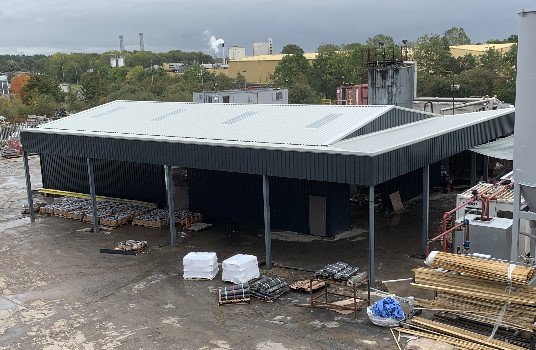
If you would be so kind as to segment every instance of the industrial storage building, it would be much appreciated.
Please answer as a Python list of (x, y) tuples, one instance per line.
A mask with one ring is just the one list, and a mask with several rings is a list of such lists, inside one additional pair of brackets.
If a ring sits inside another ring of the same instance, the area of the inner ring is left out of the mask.
[[(514, 125), (514, 109), (508, 109), (449, 116), (441, 116), (393, 106), (260, 105), (211, 104), (116, 101), (34, 128), (20, 131), (25, 152), (39, 153), (42, 157), (43, 186), (58, 189), (89, 193), (88, 188), (95, 187), (95, 194), (165, 203), (166, 183), (170, 183), (170, 166), (181, 166), (189, 169), (190, 209), (198, 210), (212, 217), (265, 225), (268, 261), (270, 260), (269, 239), (271, 227), (330, 236), (348, 229), (349, 185), (368, 186), (369, 198), (374, 199), (374, 186), (405, 176), (417, 174), (424, 180), (421, 188), (428, 188), (430, 165), (450, 156), (511, 133)], [(369, 201), (369, 211), (371, 255), (373, 262), (374, 226), (374, 203)], [(423, 228), (429, 226), (425, 209)], [(428, 191), (424, 191), (424, 201), (428, 201)]]

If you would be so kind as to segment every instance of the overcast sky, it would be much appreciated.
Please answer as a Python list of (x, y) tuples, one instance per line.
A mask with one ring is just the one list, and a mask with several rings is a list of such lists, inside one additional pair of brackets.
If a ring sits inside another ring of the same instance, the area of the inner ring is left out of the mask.
[(404, 39), (413, 40), (424, 34), (440, 34), (452, 27), (462, 27), (474, 43), (496, 38), (502, 39), (518, 32), (518, 12), (522, 10), (536, 10), (536, 2), (532, 0), (451, 0), (447, 1), (429, 0), (374, 1), (370, 0), (225, 0), (117, 0), (2, 0), (0, 11), (0, 54), (19, 54), (32, 55), (38, 53), (51, 54), (57, 52), (103, 52), (119, 48), (119, 34), (124, 36), (125, 50), (139, 49), (139, 33), (144, 32), (145, 50), (156, 52), (175, 50), (212, 52), (204, 32), (208, 30), (217, 38), (224, 38), (226, 47), (234, 45), (246, 48), (247, 55), (252, 55), (252, 44), (272, 37), (274, 45), (274, 53), (279, 53), (285, 44), (292, 43), (299, 45), (307, 52), (314, 52), (321, 43), (346, 44), (356, 42), (364, 43), (366, 39), (379, 33), (392, 36), (397, 43)]

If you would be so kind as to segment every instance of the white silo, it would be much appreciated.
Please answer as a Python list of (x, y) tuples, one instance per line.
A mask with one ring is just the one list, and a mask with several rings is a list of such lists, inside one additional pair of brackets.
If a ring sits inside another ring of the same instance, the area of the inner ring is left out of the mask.
[(117, 65), (118, 67), (122, 67), (125, 66), (125, 60), (124, 56), (118, 56), (117, 61)]
[[(515, 120), (514, 165), (515, 197), (513, 218), (511, 260), (518, 261), (520, 255), (525, 255), (526, 251), (518, 251), (519, 233), (519, 219), (529, 220), (532, 235), (531, 240), (531, 256), (534, 257), (536, 246), (535, 242), (536, 224), (536, 163), (533, 158), (536, 148), (535, 136), (536, 132), (536, 116), (534, 110), (534, 91), (536, 91), (536, 66), (533, 61), (536, 56), (536, 41), (534, 37), (536, 33), (536, 11), (522, 11), (519, 15), (519, 27), (516, 86)], [(522, 195), (529, 208), (529, 212), (520, 212), (519, 207)]]
[(116, 67), (117, 65), (117, 60), (115, 56), (116, 55), (110, 55), (110, 66), (112, 67)]

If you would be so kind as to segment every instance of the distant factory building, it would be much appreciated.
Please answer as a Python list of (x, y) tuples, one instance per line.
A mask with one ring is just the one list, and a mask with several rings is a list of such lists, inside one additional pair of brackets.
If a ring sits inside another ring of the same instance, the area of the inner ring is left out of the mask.
[(267, 42), (258, 42), (253, 44), (253, 56), (266, 55), (272, 55), (273, 53), (273, 43), (271, 38), (268, 38)]
[(231, 60), (240, 59), (246, 57), (246, 49), (242, 47), (235, 46), (231, 46), (228, 51), (228, 59)]
[(509, 51), (514, 44), (515, 43), (507, 43), (503, 44), (490, 44), (472, 45), (468, 45), (450, 46), (449, 48), (450, 52), (454, 58), (462, 57), (466, 55), (466, 54), (470, 54), (474, 56), (479, 56), (483, 54), (488, 50), (493, 49), (498, 51), (503, 54)]
[(252, 104), (288, 104), (288, 89), (251, 89), (249, 90), (231, 90), (217, 91), (195, 92), (193, 94), (193, 102), (198, 103), (229, 103)]
[(5, 95), (9, 95), (9, 86), (8, 79), (7, 75), (0, 75), (0, 96)]
[[(235, 78), (239, 73), (244, 76), (247, 82), (258, 83), (263, 83), (270, 82), (270, 75), (274, 73), (276, 67), (285, 55), (286, 54), (278, 54), (276, 55), (271, 55), (249, 56), (244, 58), (233, 60), (230, 59), (228, 64), (229, 68), (229, 76)], [(318, 53), (304, 53), (304, 56), (310, 64), (317, 58)]]
[(169, 72), (183, 72), (188, 66), (183, 63), (163, 63), (162, 65), (163, 69)]

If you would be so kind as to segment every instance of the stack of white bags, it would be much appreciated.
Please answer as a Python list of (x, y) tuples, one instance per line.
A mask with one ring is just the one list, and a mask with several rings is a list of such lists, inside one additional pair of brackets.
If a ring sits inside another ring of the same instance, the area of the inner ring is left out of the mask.
[(241, 283), (245, 283), (255, 278), (260, 277), (260, 273), (258, 265), (257, 257), (252, 255), (238, 254), (223, 261), (222, 266), (222, 280), (225, 281), (231, 282), (236, 284)]
[(216, 253), (212, 252), (189, 252), (183, 259), (184, 271), (183, 278), (187, 279), (192, 278), (213, 279), (217, 274), (219, 270), (218, 267), (217, 257)]

